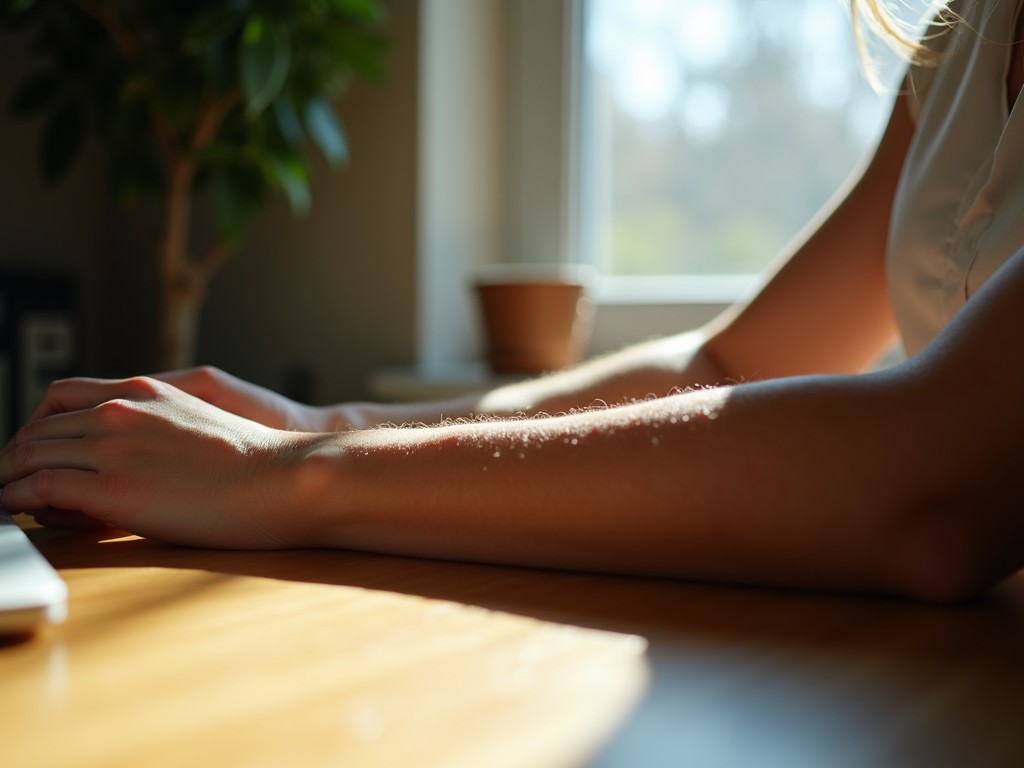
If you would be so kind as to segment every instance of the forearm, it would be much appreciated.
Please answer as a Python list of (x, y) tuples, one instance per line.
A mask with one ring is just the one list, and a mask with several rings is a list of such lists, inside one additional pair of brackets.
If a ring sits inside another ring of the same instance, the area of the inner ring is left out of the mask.
[(943, 600), (969, 595), (1024, 566), (1024, 484), (1019, 469), (1024, 421), (1019, 395), (1024, 381), (1024, 357), (1004, 333), (1021, 325), (1024, 250), (982, 288), (927, 350), (905, 364), (876, 374), (785, 378), (709, 390), (555, 417), (322, 436), (296, 516), (305, 517), (310, 542), (418, 555), (755, 583), (892, 592)]
[(381, 425), (434, 424), (447, 420), (480, 416), (506, 416), (563, 413), (600, 404), (616, 405), (653, 397), (662, 397), (677, 389), (713, 386), (723, 383), (728, 376), (705, 351), (702, 332), (693, 332), (645, 342), (587, 362), (570, 369), (500, 387), (485, 393), (443, 401), (395, 404), (360, 403), (335, 406), (324, 409), (326, 422), (358, 429)]
[(463, 424), (423, 429), (386, 429), (322, 438), (308, 469), (303, 514), (315, 514), (308, 533), (315, 543), (412, 555), (731, 581), (874, 590), (893, 590), (893, 566), (880, 542), (894, 540), (895, 511), (908, 501), (900, 494), (901, 470), (873, 448), (903, 434), (894, 397), (876, 403), (873, 379), (821, 378), (713, 390), (559, 417)]
[(651, 398), (660, 398), (682, 389), (712, 387), (726, 383), (727, 374), (707, 352), (704, 330), (647, 341), (590, 361), (569, 370), (495, 390), (482, 397), (477, 406), (481, 412), (491, 414), (539, 413), (556, 414), (593, 406), (620, 405)]

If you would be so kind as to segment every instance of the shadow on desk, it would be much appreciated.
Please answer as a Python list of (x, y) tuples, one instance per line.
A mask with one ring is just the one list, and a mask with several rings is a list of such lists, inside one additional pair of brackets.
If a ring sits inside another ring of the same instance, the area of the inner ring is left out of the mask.
[[(702, 753), (702, 744), (729, 765), (728, 739), (744, 738), (743, 755), (756, 754), (761, 747), (784, 765), (814, 764), (823, 755), (833, 755), (829, 765), (1024, 765), (1024, 659), (1024, 574), (1020, 574), (973, 603), (943, 607), (890, 600), (710, 586), (673, 581), (421, 560), (342, 551), (262, 552), (209, 551), (166, 546), (150, 541), (35, 529), (29, 534), (58, 569), (149, 567), (196, 570), (209, 575), (194, 588), (239, 576), (336, 585), (455, 602), (547, 621), (640, 636), (647, 640), (650, 685), (634, 713), (592, 765), (625, 765), (641, 743), (645, 754), (661, 756), (658, 765)], [(178, 595), (148, 595), (148, 601), (175, 600)]]
[[(158, 567), (206, 571), (212, 574), (253, 577), (364, 588), (451, 601), (603, 630), (644, 634), (678, 633), (747, 642), (753, 639), (840, 646), (854, 637), (863, 642), (876, 636), (887, 646), (894, 626), (911, 623), (930, 641), (914, 650), (915, 657), (976, 649), (978, 634), (995, 629), (1010, 645), (1024, 650), (1024, 571), (973, 602), (950, 606), (934, 606), (895, 599), (833, 595), (799, 591), (711, 585), (672, 580), (418, 559), (342, 550), (262, 551), (207, 550), (175, 546), (117, 534), (68, 532), (37, 528), (27, 532), (56, 568)], [(956, 629), (968, 623), (972, 637), (959, 637)], [(813, 627), (795, 619), (815, 617)]]

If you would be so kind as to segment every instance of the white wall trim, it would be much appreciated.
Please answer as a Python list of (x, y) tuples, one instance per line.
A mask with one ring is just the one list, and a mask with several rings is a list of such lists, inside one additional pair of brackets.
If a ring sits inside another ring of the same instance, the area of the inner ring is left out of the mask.
[(427, 372), (440, 370), (471, 355), (475, 344), (475, 311), (467, 286), (468, 271), (484, 256), (499, 252), (504, 213), (503, 93), (499, 85), (504, 79), (504, 19), (501, 0), (423, 0), (421, 8), (419, 165), (417, 354), (419, 366)]
[(569, 148), (573, 146), (572, 85), (577, 60), (570, 51), (577, 0), (422, 0), (420, 83), (418, 317), (417, 343), (418, 367), (429, 374), (479, 357), (477, 310), (468, 283), (475, 265), (499, 262), (564, 262), (572, 251), (574, 190), (570, 186), (576, 175)]

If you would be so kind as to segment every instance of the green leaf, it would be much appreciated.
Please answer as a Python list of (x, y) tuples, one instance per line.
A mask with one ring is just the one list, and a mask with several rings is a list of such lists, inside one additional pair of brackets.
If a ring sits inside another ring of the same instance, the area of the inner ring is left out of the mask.
[(212, 186), (215, 211), (218, 227), (222, 237), (231, 244), (237, 244), (241, 238), (249, 212), (249, 208), (247, 204), (246, 185), (240, 183), (239, 173), (231, 173), (231, 169), (225, 169), (214, 176)]
[(239, 50), (240, 60), (239, 65), (242, 88), (246, 103), (246, 114), (251, 117), (258, 115), (275, 99), (286, 81), (291, 61), (291, 45), (289, 37), (277, 27), (266, 23), (262, 17), (257, 16), (248, 21), (243, 32), (242, 44)]
[(270, 182), (277, 188), (285, 194), (293, 214), (302, 215), (307, 214), (311, 206), (311, 195), (306, 170), (301, 161), (295, 158), (284, 158), (272, 156), (263, 158), (261, 165)]
[(305, 133), (293, 103), (287, 93), (282, 93), (274, 102), (274, 111), (282, 136), (291, 146), (298, 146), (305, 137)]
[(43, 133), (42, 157), (43, 175), (47, 182), (56, 182), (65, 175), (84, 143), (86, 128), (85, 114), (82, 105), (76, 101), (68, 101), (49, 117)]
[(344, 131), (328, 101), (322, 98), (310, 100), (305, 109), (305, 122), (307, 130), (330, 164), (335, 166), (347, 160), (348, 154), (348, 148)]
[(41, 71), (30, 76), (19, 85), (8, 103), (8, 110), (13, 116), (22, 117), (35, 115), (42, 111), (49, 105), (60, 90), (62, 81), (58, 73), (51, 71)]
[(363, 21), (378, 22), (382, 17), (384, 12), (382, 6), (375, 0), (331, 0), (330, 4), (335, 10), (345, 14), (349, 14)]

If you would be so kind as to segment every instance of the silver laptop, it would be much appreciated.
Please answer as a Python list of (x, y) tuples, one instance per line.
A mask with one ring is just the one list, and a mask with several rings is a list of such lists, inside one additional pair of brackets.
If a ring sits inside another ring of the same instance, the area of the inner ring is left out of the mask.
[(22, 635), (31, 633), (45, 624), (60, 624), (67, 616), (67, 587), (57, 572), (39, 552), (7, 512), (0, 510), (0, 636)]

